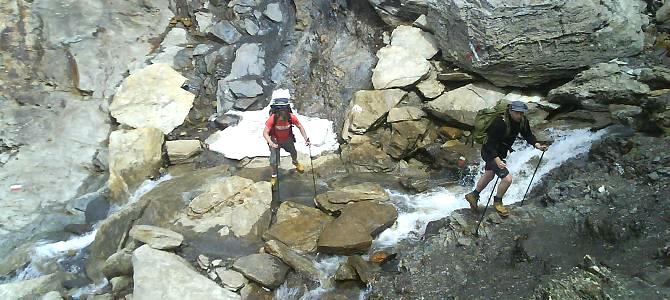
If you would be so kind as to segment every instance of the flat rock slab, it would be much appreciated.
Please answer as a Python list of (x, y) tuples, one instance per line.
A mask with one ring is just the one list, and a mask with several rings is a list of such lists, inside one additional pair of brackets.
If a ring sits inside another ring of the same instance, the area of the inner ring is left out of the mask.
[(387, 192), (379, 185), (375, 183), (363, 183), (355, 185), (349, 186), (317, 195), (316, 200), (318, 206), (326, 211), (333, 212), (341, 210), (345, 204), (352, 202), (369, 201), (386, 201), (390, 198)]
[(231, 290), (236, 291), (242, 288), (248, 281), (242, 274), (236, 271), (223, 268), (219, 268), (215, 271), (221, 282), (226, 288)]
[(290, 248), (300, 253), (315, 252), (318, 239), (323, 229), (333, 218), (317, 209), (290, 202), (284, 202), (280, 207), (277, 214), (277, 224), (274, 225), (262, 236), (267, 240), (275, 239), (285, 244)]
[(279, 259), (269, 254), (254, 254), (237, 259), (233, 265), (233, 268), (252, 280), (262, 285), (271, 289), (274, 289), (280, 286), (283, 282), (289, 269), (290, 268)]
[(134, 271), (133, 278), (134, 282), (133, 299), (139, 300), (172, 299), (176, 300), (187, 299), (208, 299), (237, 300), (241, 299), (240, 295), (221, 287), (213, 281), (195, 271), (186, 260), (174, 254), (154, 249), (146, 244), (134, 251), (132, 260)]
[(180, 234), (171, 230), (159, 227), (147, 225), (134, 225), (129, 233), (131, 237), (144, 243), (155, 249), (172, 249), (180, 246), (183, 240), (183, 236)]
[(379, 50), (377, 54), (379, 60), (373, 71), (372, 79), (373, 85), (375, 89), (386, 89), (396, 87), (403, 87), (411, 85), (415, 83), (426, 75), (430, 69), (430, 63), (424, 57), (419, 54), (398, 46), (388, 46)]

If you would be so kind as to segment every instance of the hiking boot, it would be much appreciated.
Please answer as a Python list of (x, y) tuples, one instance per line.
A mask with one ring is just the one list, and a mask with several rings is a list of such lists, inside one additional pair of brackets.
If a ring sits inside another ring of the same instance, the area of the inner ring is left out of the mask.
[(276, 186), (277, 182), (277, 176), (272, 176), (270, 182), (273, 188)]
[(297, 163), (294, 163), (295, 168), (297, 172), (302, 173), (304, 172), (304, 168), (301, 164), (296, 162)]
[(503, 205), (502, 200), (499, 200), (495, 199), (493, 205), (496, 211), (499, 215), (500, 216), (504, 218), (509, 216), (509, 212), (505, 206)]
[(478, 197), (471, 192), (465, 195), (465, 199), (469, 204), (472, 211), (476, 212), (478, 211), (478, 207), (477, 202), (478, 204), (479, 197)]

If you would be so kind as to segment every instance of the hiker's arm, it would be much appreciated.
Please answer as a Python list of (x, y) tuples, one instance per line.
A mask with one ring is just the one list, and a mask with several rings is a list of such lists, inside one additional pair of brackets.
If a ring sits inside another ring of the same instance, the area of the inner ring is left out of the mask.
[(490, 126), (487, 131), (487, 141), (482, 147), (483, 151), (485, 152), (487, 157), (491, 157), (496, 158), (496, 162), (497, 164), (499, 159), (497, 150), (498, 146), (504, 138), (506, 133), (506, 125), (504, 119), (498, 118)]
[(310, 145), (310, 141), (306, 134), (304, 127), (299, 122), (297, 123), (296, 124), (296, 128), (297, 126), (299, 130), (305, 141), (307, 145)]
[(263, 136), (265, 139), (268, 145), (273, 148), (277, 148), (277, 144), (274, 143), (271, 138), (269, 134), (271, 128), (265, 127), (263, 132)]
[(522, 124), (524, 130), (520, 130), (521, 132), (522, 137), (528, 142), (528, 144), (535, 146), (535, 144), (538, 144), (536, 138), (532, 132), (527, 118), (524, 118), (524, 124)]

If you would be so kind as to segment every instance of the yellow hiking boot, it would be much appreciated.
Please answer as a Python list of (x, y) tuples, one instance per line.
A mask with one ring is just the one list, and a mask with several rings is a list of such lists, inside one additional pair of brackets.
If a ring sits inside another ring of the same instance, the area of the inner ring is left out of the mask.
[(304, 167), (299, 163), (294, 163), (295, 168), (297, 172), (302, 173), (304, 172)]
[(465, 195), (465, 200), (469, 203), (470, 207), (470, 208), (473, 212), (477, 212), (478, 210), (478, 203), (479, 197), (475, 196), (472, 192), (469, 193)]
[(499, 200), (494, 198), (494, 202), (493, 205), (496, 211), (500, 216), (504, 218), (509, 216), (509, 212), (507, 208), (503, 205), (502, 200), (502, 199)]
[(273, 188), (274, 188), (277, 183), (277, 176), (272, 176), (270, 182)]

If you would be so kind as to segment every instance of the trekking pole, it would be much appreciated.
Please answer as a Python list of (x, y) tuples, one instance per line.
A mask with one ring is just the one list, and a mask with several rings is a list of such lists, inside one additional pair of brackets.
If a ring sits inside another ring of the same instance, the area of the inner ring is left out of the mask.
[(279, 176), (280, 170), (280, 160), (281, 154), (280, 156), (281, 148), (282, 147), (278, 147), (276, 152), (277, 164), (277, 181), (275, 189), (276, 191), (276, 196), (277, 202), (281, 203), (280, 198), (280, 192), (279, 188), (280, 180)]
[(485, 216), (490, 203), (490, 201), (494, 192), (499, 178), (496, 175), (496, 179), (493, 188), (489, 197), (483, 213), (479, 221), (475, 232), (475, 236), (479, 237), (478, 231), (483, 220)]
[(314, 195), (314, 199), (316, 199), (316, 191), (315, 176), (313, 164), (313, 160), (311, 150), (311, 142), (308, 148), (309, 149), (309, 153), (311, 166), (312, 175), (313, 179)]
[(542, 153), (539, 160), (534, 172), (532, 176), (526, 191), (525, 192), (521, 202), (520, 206), (524, 206), (523, 205), (526, 195), (528, 192), (532, 183), (532, 182), (542, 160), (543, 156), (546, 151), (542, 151)]

